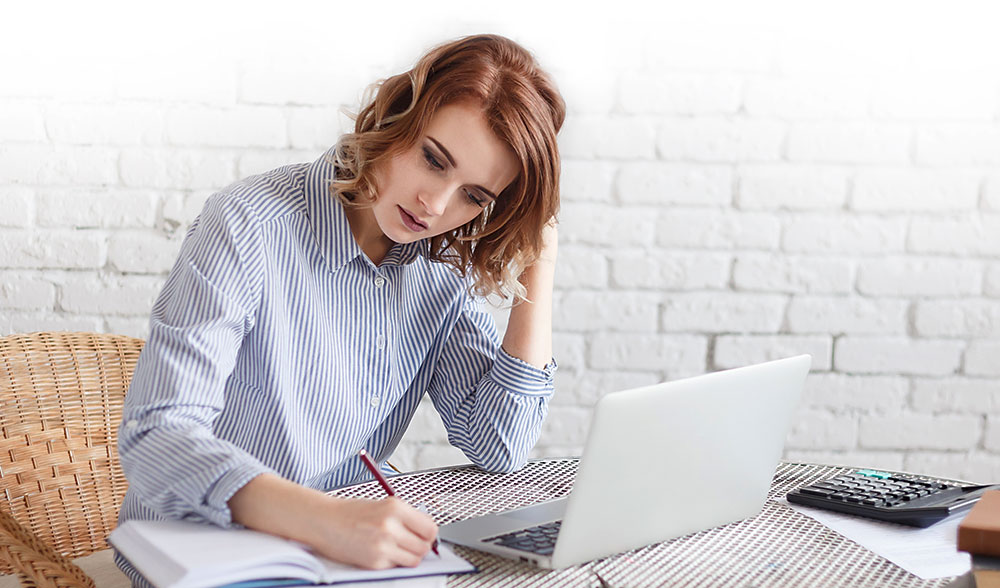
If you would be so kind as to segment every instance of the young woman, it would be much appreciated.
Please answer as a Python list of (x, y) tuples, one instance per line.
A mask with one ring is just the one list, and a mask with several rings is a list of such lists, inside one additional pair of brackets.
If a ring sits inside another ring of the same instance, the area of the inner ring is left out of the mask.
[[(499, 472), (521, 468), (537, 438), (552, 391), (551, 300), (556, 247), (559, 165), (556, 137), (564, 118), (564, 104), (552, 82), (523, 48), (502, 36), (467, 37), (431, 50), (411, 70), (383, 81), (356, 120), (355, 129), (315, 163), (288, 166), (240, 181), (211, 197), (188, 231), (178, 259), (152, 311), (150, 333), (128, 394), (119, 440), (121, 460), (130, 484), (119, 519), (193, 518), (225, 526), (237, 524), (297, 540), (333, 559), (368, 568), (416, 565), (429, 550), (437, 531), (433, 519), (395, 498), (378, 501), (337, 499), (323, 492), (369, 477), (357, 455), (362, 448), (382, 463), (396, 447), (423, 394), (429, 394), (446, 427), (449, 441), (480, 467)], [(480, 298), (495, 292), (516, 298), (502, 344)]]

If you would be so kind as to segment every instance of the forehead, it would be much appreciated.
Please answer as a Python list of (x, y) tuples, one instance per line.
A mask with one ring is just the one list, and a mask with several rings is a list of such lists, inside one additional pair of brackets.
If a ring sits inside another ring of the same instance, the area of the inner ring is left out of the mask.
[(517, 158), (512, 149), (491, 130), (481, 108), (471, 103), (462, 102), (441, 106), (429, 120), (423, 135), (438, 141), (454, 160), (454, 173), (466, 183), (483, 186), (498, 195), (516, 176), (519, 167)]

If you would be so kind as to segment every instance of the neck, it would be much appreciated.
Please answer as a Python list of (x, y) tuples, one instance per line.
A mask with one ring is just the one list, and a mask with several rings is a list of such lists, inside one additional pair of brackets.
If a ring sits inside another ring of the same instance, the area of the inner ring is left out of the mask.
[(364, 253), (375, 265), (379, 264), (394, 244), (381, 231), (370, 208), (345, 207), (345, 212), (354, 238)]

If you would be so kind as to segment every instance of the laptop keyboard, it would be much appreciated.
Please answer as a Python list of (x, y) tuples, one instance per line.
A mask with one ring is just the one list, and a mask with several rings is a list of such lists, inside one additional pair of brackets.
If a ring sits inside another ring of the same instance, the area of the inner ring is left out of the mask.
[(482, 540), (486, 542), (541, 555), (552, 555), (561, 525), (561, 521), (555, 521)]

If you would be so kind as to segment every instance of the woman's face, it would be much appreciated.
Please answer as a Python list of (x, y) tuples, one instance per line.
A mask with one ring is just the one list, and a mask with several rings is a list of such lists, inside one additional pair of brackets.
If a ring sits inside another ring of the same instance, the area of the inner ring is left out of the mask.
[(372, 209), (379, 228), (388, 239), (397, 243), (406, 243), (448, 232), (469, 222), (479, 214), (516, 178), (519, 166), (514, 152), (490, 130), (480, 109), (470, 103), (456, 103), (439, 108), (414, 146), (394, 157), (378, 177), (378, 197)]

